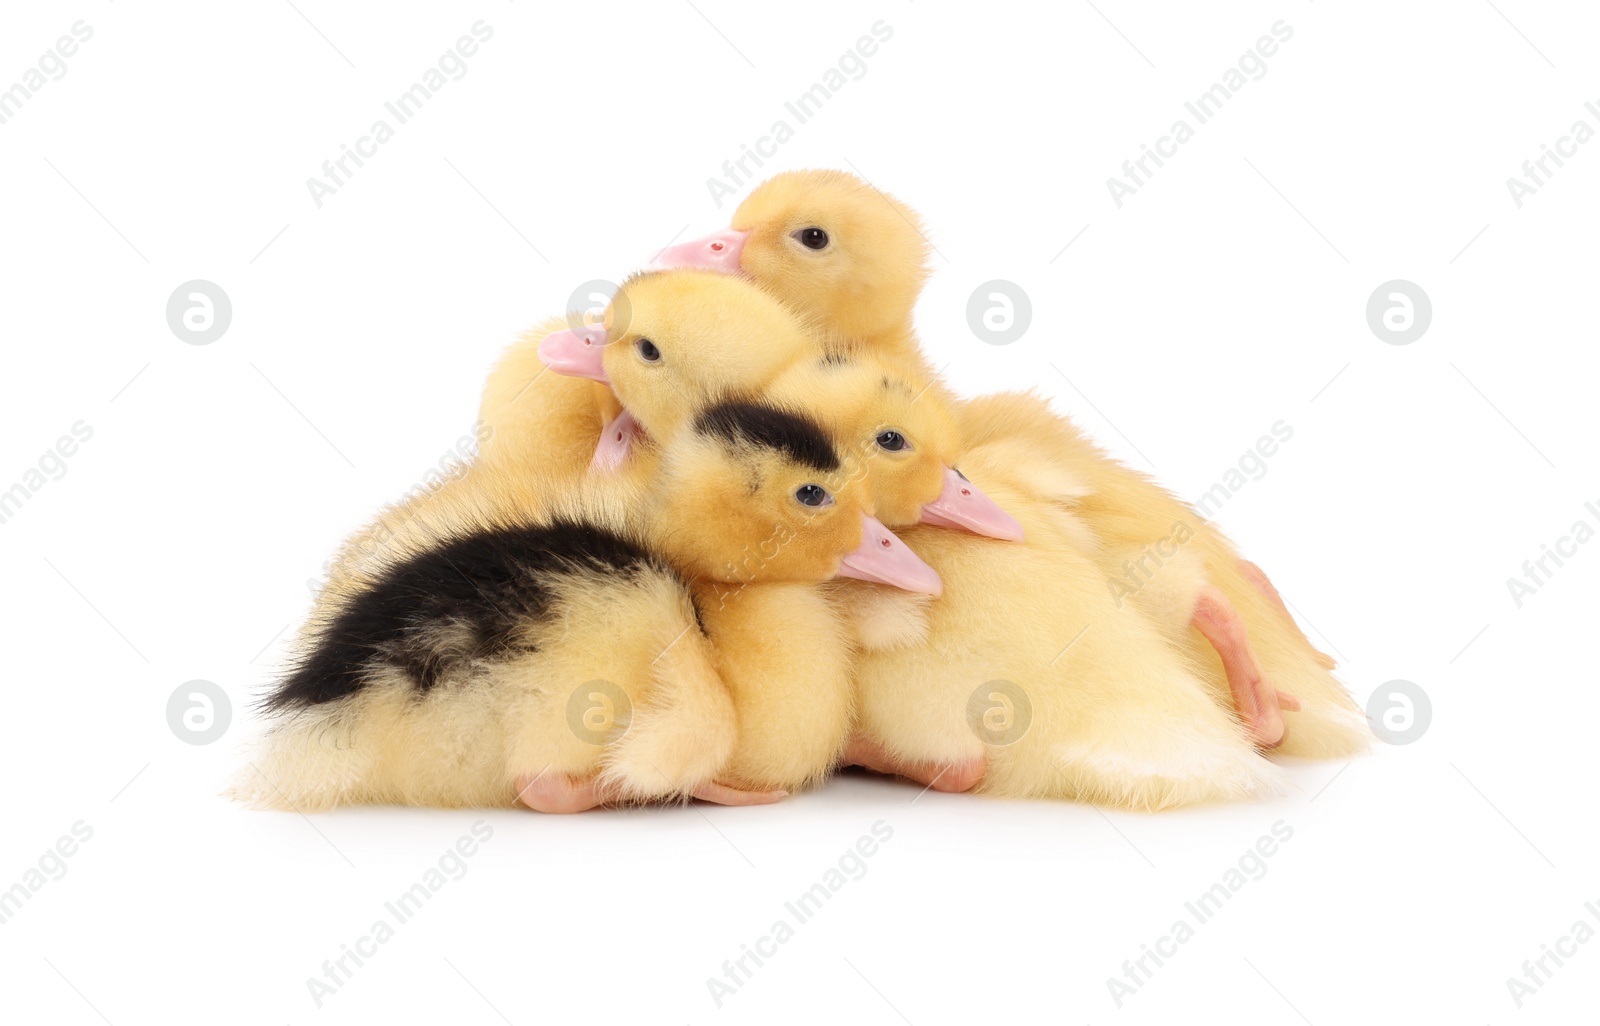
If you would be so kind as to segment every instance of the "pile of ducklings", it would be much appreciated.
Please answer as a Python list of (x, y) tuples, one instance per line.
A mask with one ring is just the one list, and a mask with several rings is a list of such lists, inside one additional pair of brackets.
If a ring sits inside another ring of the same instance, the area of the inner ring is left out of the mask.
[[(386, 510), (342, 548), (285, 672), (264, 702), (269, 726), (234, 792), (257, 805), (305, 810), (355, 803), (528, 807), (552, 813), (647, 801), (775, 802), (852, 764), (948, 792), (1071, 799), (1139, 810), (1245, 798), (1279, 787), (1281, 771), (1265, 753), (1337, 759), (1367, 748), (1368, 723), (1259, 569), (1185, 502), (1107, 455), (1033, 392), (959, 399), (924, 358), (911, 321), (930, 249), (913, 210), (848, 173), (806, 170), (772, 177), (740, 204), (728, 229), (671, 248), (619, 288), (602, 318), (558, 317), (525, 334), (497, 364), (484, 388), (480, 452), (443, 485)], [(1127, 567), (1147, 567), (1130, 587)]]

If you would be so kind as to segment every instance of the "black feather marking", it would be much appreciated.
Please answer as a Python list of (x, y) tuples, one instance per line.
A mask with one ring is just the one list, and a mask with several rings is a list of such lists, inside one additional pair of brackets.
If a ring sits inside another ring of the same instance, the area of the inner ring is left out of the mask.
[[(676, 577), (672, 570), (640, 544), (605, 528), (576, 521), (558, 521), (548, 525), (488, 529), (453, 539), (385, 569), (374, 584), (353, 596), (329, 622), (314, 647), (265, 702), (269, 710), (311, 706), (342, 699), (363, 689), (373, 673), (389, 668), (402, 670), (421, 693), (479, 660), (512, 657), (531, 650), (522, 639), (524, 628), (554, 614), (556, 577), (583, 575), (630, 579), (649, 569)], [(464, 646), (440, 647), (446, 635), (467, 640)]]
[(921, 396), (910, 384), (903, 380), (885, 375), (881, 377), (881, 391), (897, 391), (914, 402)]
[(808, 417), (764, 403), (745, 400), (725, 400), (706, 408), (696, 419), (696, 430), (703, 434), (718, 437), (734, 445), (755, 445), (779, 452), (794, 461), (821, 471), (835, 471), (840, 465), (839, 458), (823, 428)]

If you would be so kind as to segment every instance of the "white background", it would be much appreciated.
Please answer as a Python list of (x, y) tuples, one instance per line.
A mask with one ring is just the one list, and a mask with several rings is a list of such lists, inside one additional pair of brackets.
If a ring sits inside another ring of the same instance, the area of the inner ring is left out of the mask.
[[(591, 5), (108, 4), (8, 5), (0, 38), (0, 89), (15, 81), (80, 18), (95, 34), (0, 130), (0, 336), (4, 341), (0, 490), (12, 486), (80, 419), (94, 435), (0, 530), (7, 673), (0, 705), (5, 795), (0, 888), (11, 886), (80, 819), (94, 835), (0, 932), (0, 1015), (13, 1022), (1058, 1022), (1575, 1022), (1595, 1015), (1600, 942), (1589, 942), (1518, 1010), (1505, 983), (1598, 903), (1593, 627), (1600, 545), (1588, 544), (1519, 608), (1505, 584), (1597, 501), (1594, 288), (1600, 141), (1588, 143), (1519, 209), (1504, 182), (1600, 100), (1600, 14), (1574, 2), (1207, 4), (806, 4), (781, 14), (720, 0), (609, 8)], [(768, 809), (696, 807), (550, 818), (528, 813), (360, 809), (313, 817), (244, 812), (218, 797), (325, 557), (372, 512), (412, 487), (473, 425), (480, 382), (500, 348), (592, 278), (624, 275), (666, 244), (725, 224), (705, 182), (787, 116), (796, 134), (764, 168), (852, 167), (923, 213), (938, 251), (917, 320), (937, 363), (964, 392), (1037, 385), (1115, 453), (1197, 499), (1278, 419), (1295, 435), (1217, 519), (1271, 574), (1362, 703), (1387, 680), (1414, 680), (1432, 698), (1433, 725), (1419, 741), (1344, 763), (1290, 765), (1293, 789), (1274, 801), (1146, 816), (1057, 803), (996, 803), (852, 775)], [(1119, 210), (1105, 184), (1281, 18), (1295, 33), (1227, 106)], [(305, 186), (480, 18), (495, 34), (451, 81), (319, 210)], [(481, 818), (494, 837), (320, 1009), (307, 984)], [(1107, 984), (1279, 820), (1294, 837), (1120, 1009)], [(719, 1010), (706, 987), (880, 819), (894, 837)], [(1034, 322), (1016, 345), (984, 345), (966, 328), (967, 297), (996, 277), (1027, 289)], [(1368, 295), (1396, 277), (1420, 284), (1433, 302), (1432, 326), (1410, 346), (1386, 345), (1366, 325)], [(167, 727), (168, 696), (197, 677), (226, 689), (235, 717), (223, 741), (194, 747)], [(233, 323), (215, 344), (185, 345), (164, 319), (169, 294), (199, 277), (231, 296)], [(894, 37), (804, 126), (783, 110), (881, 18)]]

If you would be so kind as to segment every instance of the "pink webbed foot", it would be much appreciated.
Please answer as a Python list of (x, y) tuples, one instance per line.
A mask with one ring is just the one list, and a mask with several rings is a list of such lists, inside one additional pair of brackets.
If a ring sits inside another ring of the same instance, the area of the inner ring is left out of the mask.
[(1282, 744), (1286, 731), (1282, 711), (1297, 711), (1300, 707), (1299, 699), (1271, 688), (1250, 646), (1244, 622), (1226, 596), (1212, 585), (1201, 588), (1191, 622), (1210, 643), (1220, 656), (1230, 687), (1236, 711), (1248, 734), (1258, 747), (1272, 748)]
[(714, 781), (701, 785), (692, 792), (693, 798), (726, 806), (750, 806), (777, 803), (789, 793), (783, 790), (767, 791), (745, 791)]
[(1260, 567), (1252, 561), (1240, 558), (1238, 565), (1242, 575), (1261, 591), (1267, 597), (1283, 612), (1288, 616), (1288, 610), (1280, 594), (1270, 579)]
[[(1287, 621), (1299, 628), (1276, 587), (1262, 569), (1252, 561), (1241, 559), (1237, 562), (1242, 575), (1276, 605)], [(1323, 668), (1331, 671), (1338, 665), (1334, 659), (1313, 646), (1312, 650), (1317, 661)], [(1300, 631), (1302, 637), (1310, 644), (1303, 631)]]
[[(568, 814), (586, 811), (606, 804), (614, 798), (603, 793), (594, 778), (576, 780), (561, 774), (546, 773), (536, 776), (523, 776), (516, 781), (519, 801), (535, 811), (553, 814)], [(769, 804), (779, 801), (788, 794), (784, 791), (746, 791), (715, 782), (708, 782), (693, 791), (693, 797), (720, 805), (739, 806)]]
[(986, 762), (983, 756), (954, 763), (914, 762), (893, 756), (880, 743), (857, 735), (847, 745), (843, 764), (859, 766), (877, 773), (902, 776), (941, 792), (958, 793), (968, 791), (980, 782), (986, 769)]
[(605, 801), (594, 778), (578, 780), (556, 773), (542, 773), (536, 776), (520, 776), (516, 782), (518, 800), (535, 811), (554, 814), (567, 814), (581, 812), (600, 806)]

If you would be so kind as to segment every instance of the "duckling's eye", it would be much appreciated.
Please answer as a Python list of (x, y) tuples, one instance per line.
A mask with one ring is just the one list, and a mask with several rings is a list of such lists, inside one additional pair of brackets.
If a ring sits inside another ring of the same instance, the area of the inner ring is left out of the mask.
[(639, 338), (635, 344), (636, 351), (642, 359), (648, 362), (659, 362), (662, 355), (658, 347), (648, 338)]
[(807, 227), (792, 233), (792, 237), (808, 248), (814, 250), (823, 250), (829, 243), (829, 237), (826, 231), (817, 227)]
[(832, 504), (833, 498), (824, 488), (815, 484), (807, 484), (800, 487), (795, 493), (796, 499), (805, 506), (816, 508)]
[(885, 451), (896, 452), (905, 450), (910, 448), (910, 443), (900, 432), (893, 430), (885, 430), (876, 436), (877, 445)]

